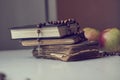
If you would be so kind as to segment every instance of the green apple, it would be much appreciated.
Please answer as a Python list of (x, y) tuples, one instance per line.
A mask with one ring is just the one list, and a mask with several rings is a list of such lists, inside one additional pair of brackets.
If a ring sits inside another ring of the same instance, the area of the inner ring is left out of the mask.
[(87, 41), (94, 41), (98, 40), (100, 32), (98, 32), (100, 31), (96, 29), (91, 27), (85, 27), (84, 29), (83, 27), (84, 34), (87, 39), (89, 40)]
[(112, 28), (108, 28), (104, 30), (100, 33), (99, 42), (100, 40), (100, 45), (104, 50), (109, 51), (116, 52), (120, 51), (120, 30), (118, 28), (114, 27)]

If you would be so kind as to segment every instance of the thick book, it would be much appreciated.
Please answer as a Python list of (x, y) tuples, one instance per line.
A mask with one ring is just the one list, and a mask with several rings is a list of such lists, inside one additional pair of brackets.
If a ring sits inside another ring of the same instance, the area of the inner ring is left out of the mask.
[(41, 39), (37, 40), (39, 39), (24, 39), (20, 40), (20, 42), (22, 45), (23, 46), (31, 46), (44, 45), (56, 45), (69, 44), (73, 44), (85, 41), (85, 38), (81, 38), (81, 35), (84, 35), (82, 33), (79, 35), (73, 35), (67, 36), (63, 38), (53, 38)]
[(23, 26), (15, 27), (10, 28), (11, 38), (14, 39), (21, 39), (25, 38), (23, 39), (30, 38), (39, 38), (37, 37), (42, 38), (52, 38), (50, 37), (57, 38), (62, 37), (73, 34), (78, 31), (78, 27), (76, 27), (76, 23), (69, 23), (69, 25), (64, 23), (65, 24), (48, 24), (40, 26), (40, 24), (32, 25), (27, 25)]
[(82, 50), (90, 49), (88, 50), (94, 49), (98, 49), (99, 47), (98, 42), (90, 41), (92, 42), (88, 41), (83, 41), (85, 42), (81, 42), (76, 44), (64, 45), (50, 45), (40, 46), (40, 49), (38, 49), (37, 45), (35, 48), (35, 52), (36, 50), (40, 50), (39, 51), (40, 53), (49, 55), (52, 54), (66, 54), (67, 55), (76, 53)]
[(97, 49), (92, 48), (94, 49), (88, 49), (90, 48), (83, 50), (78, 50), (78, 51), (71, 54), (66, 54), (62, 53), (64, 54), (58, 53), (51, 53), (47, 54), (43, 53), (38, 53), (40, 52), (36, 49), (33, 50), (32, 53), (35, 58), (39, 58), (52, 59), (64, 61), (77, 61), (86, 60), (99, 58), (111, 56), (120, 56), (120, 52), (116, 53), (117, 52), (108, 52)]
[(33, 52), (32, 52), (34, 57), (39, 58), (52, 59), (54, 59), (64, 61), (74, 61), (85, 60), (98, 58), (103, 57), (102, 53), (100, 53), (98, 49), (90, 49), (92, 50), (87, 49), (86, 50), (82, 50), (73, 54), (67, 54), (69, 55), (65, 54), (58, 54), (54, 53), (42, 55), (37, 52), (38, 51), (33, 50)]

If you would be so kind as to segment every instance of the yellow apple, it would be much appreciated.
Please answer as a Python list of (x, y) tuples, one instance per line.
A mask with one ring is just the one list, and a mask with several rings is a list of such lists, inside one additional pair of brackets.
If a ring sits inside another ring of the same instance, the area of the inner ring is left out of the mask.
[(100, 31), (96, 29), (91, 27), (87, 27), (83, 28), (83, 29), (85, 37), (89, 40), (87, 41), (97, 41), (99, 37), (100, 32), (98, 32)]

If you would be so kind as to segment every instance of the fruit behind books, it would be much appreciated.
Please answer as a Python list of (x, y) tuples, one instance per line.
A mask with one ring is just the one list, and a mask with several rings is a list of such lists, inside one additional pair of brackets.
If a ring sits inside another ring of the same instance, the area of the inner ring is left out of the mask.
[(99, 41), (102, 48), (108, 51), (111, 51), (116, 52), (120, 51), (120, 30), (119, 29), (114, 27), (115, 28), (108, 28), (102, 31), (100, 35)]
[(99, 30), (96, 29), (91, 27), (87, 27), (83, 28), (83, 29), (86, 39), (87, 37), (88, 41), (94, 41), (98, 40), (99, 34), (100, 33)]

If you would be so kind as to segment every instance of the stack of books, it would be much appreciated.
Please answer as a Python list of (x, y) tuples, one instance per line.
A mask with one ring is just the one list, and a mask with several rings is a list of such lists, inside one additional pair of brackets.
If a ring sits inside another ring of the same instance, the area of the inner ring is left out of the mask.
[(80, 28), (79, 23), (77, 22), (73, 19), (66, 19), (68, 20), (54, 21), (43, 23), (32, 25), (28, 25), (20, 27), (12, 27), (10, 30), (11, 34), (11, 38), (16, 40), (20, 40), (22, 46), (33, 46), (34, 48), (32, 52), (34, 57), (39, 58), (56, 59), (64, 61), (69, 61), (85, 59), (93, 58), (97, 57), (101, 57), (102, 56), (98, 54), (99, 52), (98, 47), (98, 43), (95, 41), (87, 41), (87, 40), (84, 35), (84, 33)]

